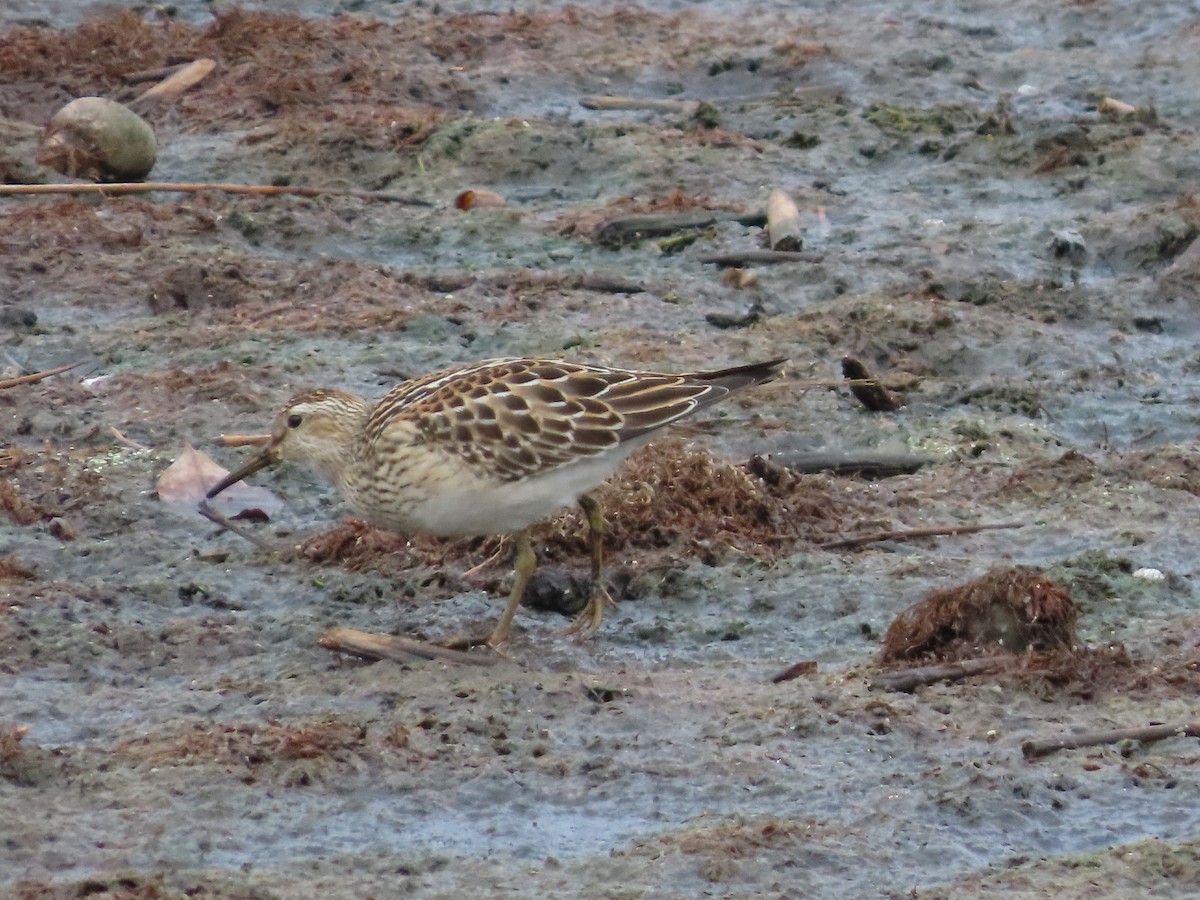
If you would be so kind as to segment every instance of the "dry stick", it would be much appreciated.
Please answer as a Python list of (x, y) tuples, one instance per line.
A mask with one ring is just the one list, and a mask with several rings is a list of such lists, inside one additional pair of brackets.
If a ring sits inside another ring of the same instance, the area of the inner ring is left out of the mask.
[(444, 293), (452, 293), (474, 284), (493, 285), (501, 288), (514, 287), (519, 288), (526, 285), (553, 288), (590, 290), (601, 293), (641, 293), (647, 290), (644, 284), (619, 277), (602, 273), (570, 272), (543, 272), (535, 273), (524, 270), (516, 270), (485, 274), (455, 271), (413, 277), (417, 282), (428, 289)]
[(104, 195), (117, 195), (147, 193), (157, 191), (187, 193), (197, 193), (213, 191), (237, 194), (264, 195), (291, 195), (307, 197), (330, 196), (339, 196), (399, 203), (417, 206), (432, 206), (432, 202), (391, 193), (305, 186), (291, 186), (154, 182), (126, 183), (107, 184), (34, 184), (0, 185), (0, 195), (55, 194), (59, 193), (76, 194), (96, 193)]
[(702, 257), (700, 261), (706, 264), (713, 264), (723, 267), (740, 267), (750, 264), (770, 264), (804, 262), (814, 263), (820, 261), (822, 257), (813, 253), (797, 251), (781, 251), (761, 249), (756, 250), (752, 249), (718, 254)]
[(695, 209), (681, 212), (650, 214), (631, 214), (614, 217), (602, 223), (595, 233), (596, 242), (609, 246), (616, 246), (691, 228), (696, 229), (705, 228), (718, 222), (733, 221), (746, 226), (761, 226), (767, 223), (763, 212), (739, 213), (728, 211)]
[(444, 661), (476, 666), (491, 666), (497, 664), (497, 657), (457, 651), (435, 645), (396, 636), (364, 632), (337, 626), (318, 639), (318, 645), (333, 652), (345, 653), (365, 659), (387, 659), (398, 662), (408, 662), (415, 658)]
[(1024, 523), (1012, 522), (1008, 523), (989, 523), (969, 525), (939, 526), (903, 530), (884, 531), (817, 544), (818, 549), (839, 549), (886, 540), (897, 540), (902, 541), (920, 537), (957, 535), (974, 533), (987, 530), (1012, 529), (1023, 527)]
[(0, 380), (0, 389), (4, 389), (26, 384), (36, 383), (44, 379), (74, 369), (82, 363), (75, 363), (22, 376)]
[(148, 89), (129, 103), (130, 107), (152, 100), (167, 99), (177, 96), (200, 82), (216, 68), (216, 62), (208, 58), (200, 58), (181, 67), (157, 84)]
[[(559, 285), (564, 288), (573, 288), (603, 293), (615, 293), (622, 294), (641, 293), (646, 291), (645, 285), (615, 276), (585, 273), (578, 275), (569, 273), (559, 280)], [(553, 278), (547, 280), (553, 283)]]
[(151, 448), (131, 439), (114, 426), (110, 426), (110, 432), (118, 442), (125, 446), (135, 450), (147, 450)]
[(798, 662), (772, 676), (771, 683), (777, 684), (792, 680), (802, 675), (812, 674), (817, 672), (819, 664), (815, 661), (809, 660)]
[(768, 469), (773, 465), (798, 474), (811, 474), (819, 472), (830, 472), (840, 475), (857, 475), (874, 479), (884, 478), (904, 474), (913, 474), (932, 462), (928, 458), (906, 454), (879, 453), (870, 451), (858, 452), (784, 452), (773, 454), (763, 468)]
[(1175, 736), (1200, 737), (1200, 722), (1170, 725), (1162, 724), (1141, 727), (1088, 732), (1055, 739), (1029, 740), (1022, 743), (1022, 751), (1025, 759), (1036, 759), (1064, 749), (1071, 749), (1116, 743), (1129, 740), (1147, 743)]
[(768, 197), (767, 214), (768, 224), (767, 228), (769, 248), (774, 251), (799, 251), (802, 247), (799, 211), (792, 199), (783, 190), (773, 189)]
[(615, 96), (586, 96), (579, 99), (580, 105), (587, 109), (596, 110), (646, 110), (676, 114), (692, 115), (700, 105), (700, 100), (643, 99)]
[(263, 550), (271, 551), (275, 549), (271, 544), (231, 521), (225, 516), (209, 505), (208, 501), (204, 500), (197, 507), (198, 512), (203, 516), (219, 526), (236, 534)]
[(895, 672), (881, 673), (872, 679), (869, 686), (870, 690), (884, 690), (902, 692), (911, 692), (916, 686), (932, 684), (941, 681), (955, 681), (974, 675), (983, 674), (1003, 668), (1010, 661), (1010, 657), (1002, 656), (966, 660), (955, 663), (920, 667)]
[(1132, 115), (1137, 112), (1137, 108), (1127, 103), (1106, 96), (1097, 106), (1097, 111), (1101, 113), (1108, 113), (1114, 115)]
[(703, 103), (718, 104), (722, 106), (765, 101), (818, 100), (837, 98), (843, 91), (834, 85), (812, 85), (804, 87), (796, 87), (786, 91), (778, 91), (706, 100), (708, 101), (652, 98), (647, 99), (602, 95), (593, 95), (580, 98), (579, 102), (584, 108), (596, 110), (647, 110), (690, 115)]
[(531, 272), (520, 270), (482, 276), (475, 276), (474, 280), (503, 287), (514, 286), (519, 287), (523, 284), (570, 289), (580, 289), (606, 293), (640, 293), (646, 290), (644, 285), (613, 275), (582, 272)]
[(897, 411), (901, 405), (897, 397), (879, 382), (861, 361), (847, 355), (842, 361), (843, 374), (849, 380), (851, 392), (867, 409), (874, 412)]

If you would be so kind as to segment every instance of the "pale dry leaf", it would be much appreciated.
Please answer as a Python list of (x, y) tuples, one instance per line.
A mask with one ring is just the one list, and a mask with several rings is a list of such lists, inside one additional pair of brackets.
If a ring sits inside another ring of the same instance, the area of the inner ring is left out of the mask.
[[(189, 444), (185, 444), (179, 457), (158, 478), (155, 488), (160, 499), (167, 504), (195, 506), (205, 499), (206, 492), (229, 473), (207, 454), (194, 448)], [(263, 488), (240, 483), (232, 486), (222, 493), (216, 500), (228, 499), (228, 504), (245, 508), (253, 506), (269, 511), (281, 508), (284, 502), (274, 494)]]

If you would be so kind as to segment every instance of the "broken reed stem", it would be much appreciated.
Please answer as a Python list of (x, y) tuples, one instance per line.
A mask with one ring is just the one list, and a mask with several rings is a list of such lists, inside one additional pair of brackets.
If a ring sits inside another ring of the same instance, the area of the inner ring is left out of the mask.
[(847, 548), (887, 540), (907, 541), (914, 538), (934, 536), (949, 536), (967, 534), (990, 530), (1013, 529), (1023, 527), (1024, 523), (1012, 522), (1008, 523), (989, 523), (970, 525), (933, 526), (929, 527), (876, 532), (818, 544), (816, 548), (825, 550)]
[(289, 195), (307, 197), (334, 196), (399, 203), (416, 206), (432, 206), (432, 202), (393, 193), (303, 186), (249, 185), (214, 183), (127, 182), (108, 184), (32, 184), (0, 185), (0, 196), (40, 194), (86, 194), (119, 195), (155, 192), (201, 193), (211, 191), (237, 194), (260, 195)]
[(819, 255), (805, 251), (782, 251), (763, 249), (750, 249), (705, 256), (700, 259), (701, 263), (712, 264), (722, 267), (742, 267), (752, 264), (771, 264), (804, 262), (811, 263), (818, 262), (823, 258)]
[(647, 110), (675, 114), (690, 115), (694, 113), (700, 104), (698, 100), (643, 99), (615, 96), (586, 96), (579, 99), (580, 106), (592, 110)]
[(110, 426), (109, 431), (119, 443), (131, 449), (140, 451), (150, 449), (150, 448), (130, 438), (114, 426)]
[(26, 384), (36, 383), (44, 379), (74, 369), (82, 363), (75, 363), (43, 371), (26, 375), (0, 380), (0, 389), (5, 389)]
[(271, 551), (275, 549), (271, 544), (231, 521), (225, 516), (210, 506), (206, 499), (198, 505), (197, 509), (200, 514), (215, 524), (238, 535), (263, 550)]
[(818, 662), (811, 660), (807, 660), (798, 662), (779, 672), (772, 676), (770, 680), (773, 684), (783, 683), (792, 680), (801, 676), (816, 673), (818, 670)]
[(955, 681), (975, 675), (988, 673), (1002, 668), (1011, 661), (1011, 656), (998, 656), (966, 660), (953, 663), (918, 667), (894, 672), (881, 673), (873, 678), (869, 685), (869, 690), (883, 690), (909, 693), (919, 686), (932, 684), (942, 681)]
[(801, 250), (803, 243), (801, 235), (799, 211), (792, 199), (781, 189), (772, 189), (767, 204), (767, 230), (769, 249), (773, 251), (788, 251), (795, 252)]
[(208, 58), (200, 58), (177, 68), (168, 74), (167, 77), (144, 92), (129, 103), (130, 107), (149, 101), (173, 98), (199, 83), (216, 69), (216, 62)]
[(691, 115), (701, 103), (720, 104), (737, 104), (767, 101), (785, 102), (798, 100), (817, 101), (836, 98), (843, 92), (840, 88), (830, 85), (810, 85), (786, 90), (711, 99), (706, 101), (657, 98), (634, 98), (606, 95), (592, 95), (581, 97), (578, 101), (583, 108), (594, 110), (646, 110)]
[(338, 626), (330, 630), (318, 639), (318, 644), (327, 650), (351, 655), (370, 660), (387, 659), (398, 662), (409, 662), (416, 658), (428, 660), (436, 660), (474, 666), (493, 666), (499, 659), (495, 656), (463, 652), (398, 636), (370, 633)]
[(1032, 760), (1063, 750), (1117, 743), (1124, 741), (1153, 742), (1175, 736), (1200, 737), (1200, 722), (1174, 724), (1161, 724), (1123, 729), (1115, 729), (1089, 732), (1052, 739), (1028, 740), (1021, 745), (1024, 758)]
[(677, 232), (682, 230), (703, 229), (718, 223), (731, 221), (747, 226), (764, 226), (767, 220), (764, 212), (739, 213), (726, 210), (691, 209), (677, 212), (624, 214), (616, 216), (603, 222), (594, 233), (595, 240), (601, 245), (615, 247)]
[(880, 382), (862, 362), (852, 357), (847, 356), (842, 359), (843, 374), (846, 378), (852, 394), (869, 410), (874, 412), (897, 411), (901, 405), (897, 397)]
[(806, 452), (798, 453), (783, 451), (768, 458), (757, 455), (740, 464), (752, 474), (756, 475), (771, 483), (778, 482), (784, 472), (794, 474), (829, 473), (835, 475), (853, 475), (874, 480), (914, 473), (930, 463), (930, 459), (904, 454), (890, 454), (867, 452), (846, 453)]

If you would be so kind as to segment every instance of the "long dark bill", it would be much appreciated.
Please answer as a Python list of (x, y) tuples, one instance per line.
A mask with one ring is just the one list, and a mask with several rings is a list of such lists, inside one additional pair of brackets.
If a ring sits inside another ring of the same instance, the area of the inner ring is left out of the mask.
[(244, 464), (224, 478), (208, 491), (206, 495), (207, 499), (212, 499), (229, 487), (239, 482), (258, 471), (273, 464), (277, 461), (274, 452), (274, 448), (268, 447), (250, 459)]

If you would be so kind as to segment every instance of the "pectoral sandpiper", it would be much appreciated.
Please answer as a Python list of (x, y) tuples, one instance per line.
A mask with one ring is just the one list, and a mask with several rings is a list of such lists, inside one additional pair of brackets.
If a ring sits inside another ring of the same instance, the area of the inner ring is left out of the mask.
[(399, 384), (376, 403), (339, 390), (315, 390), (295, 396), (276, 416), (268, 446), (207, 492), (209, 499), (260, 469), (284, 460), (302, 464), (333, 484), (354, 512), (383, 527), (399, 532), (447, 536), (514, 534), (516, 542), (515, 579), (507, 605), (486, 642), (494, 647), (504, 642), (536, 562), (528, 527), (576, 500), (586, 513), (590, 529), (593, 588), (588, 604), (566, 631), (587, 638), (599, 628), (605, 606), (613, 603), (601, 578), (603, 514), (598, 503), (586, 493), (608, 478), (628, 455), (649, 441), (656, 430), (721, 400), (740, 389), (773, 379), (787, 360), (778, 360), (708, 372), (677, 374), (635, 371), (551, 360), (509, 358), (458, 366)]

